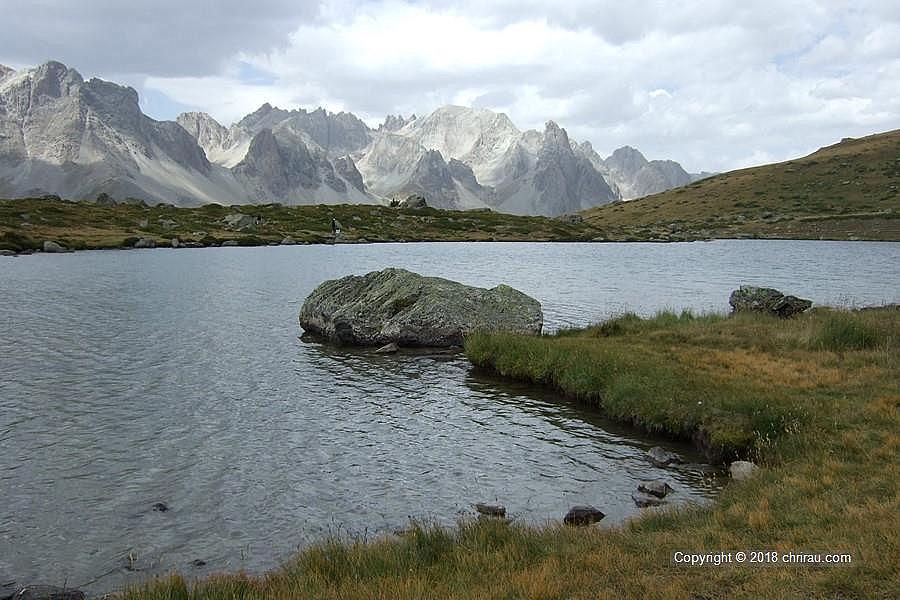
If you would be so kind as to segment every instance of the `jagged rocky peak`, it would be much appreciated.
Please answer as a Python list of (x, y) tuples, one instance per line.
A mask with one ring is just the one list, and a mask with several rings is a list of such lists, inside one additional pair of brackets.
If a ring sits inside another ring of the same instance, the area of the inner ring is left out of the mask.
[(416, 115), (412, 114), (408, 119), (403, 117), (402, 115), (388, 115), (383, 123), (378, 126), (378, 131), (394, 132), (399, 130), (416, 119)]
[(647, 160), (641, 152), (634, 148), (629, 146), (625, 146), (616, 149), (610, 157), (606, 159), (606, 163), (609, 168), (617, 170), (631, 177), (648, 164)]
[(270, 103), (266, 102), (255, 111), (247, 115), (237, 123), (238, 125), (254, 132), (254, 133), (266, 128), (271, 129), (273, 125), (289, 116), (290, 112), (279, 108), (273, 107)]
[(15, 70), (10, 67), (6, 66), (7, 65), (0, 64), (0, 79), (2, 79), (9, 75), (15, 73)]
[(78, 72), (57, 61), (49, 61), (36, 68), (33, 72), (31, 89), (33, 98), (41, 96), (47, 96), (53, 98), (58, 98), (70, 95), (83, 84), (83, 78)]
[(206, 147), (208, 142), (214, 142), (220, 144), (226, 135), (228, 130), (207, 113), (203, 112), (186, 112), (177, 116), (176, 122), (180, 125), (193, 137), (199, 141), (201, 146)]
[(542, 143), (542, 149), (566, 153), (571, 153), (572, 150), (566, 130), (562, 128), (553, 120), (550, 120), (545, 123), (545, 128)]

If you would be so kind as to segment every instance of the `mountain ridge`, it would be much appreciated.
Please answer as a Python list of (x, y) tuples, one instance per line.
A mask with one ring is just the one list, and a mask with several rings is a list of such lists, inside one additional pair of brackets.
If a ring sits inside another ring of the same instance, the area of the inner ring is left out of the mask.
[(84, 198), (104, 193), (117, 197), (135, 197), (187, 206), (215, 202), (229, 204), (280, 202), (285, 204), (336, 203), (386, 203), (390, 197), (410, 193), (422, 193), (433, 206), (458, 209), (485, 208), (516, 214), (564, 214), (619, 200), (633, 194), (691, 181), (675, 161), (645, 161), (641, 170), (633, 172), (609, 166), (593, 150), (589, 142), (577, 143), (556, 122), (548, 121), (543, 131), (520, 131), (505, 113), (448, 104), (422, 117), (388, 116), (376, 130), (349, 112), (331, 113), (322, 108), (285, 110), (266, 103), (227, 128), (202, 111), (181, 113), (174, 121), (156, 121), (142, 113), (135, 89), (94, 78), (86, 82), (77, 71), (52, 60), (37, 67), (17, 71), (0, 66), (0, 196), (28, 196), (42, 193)]

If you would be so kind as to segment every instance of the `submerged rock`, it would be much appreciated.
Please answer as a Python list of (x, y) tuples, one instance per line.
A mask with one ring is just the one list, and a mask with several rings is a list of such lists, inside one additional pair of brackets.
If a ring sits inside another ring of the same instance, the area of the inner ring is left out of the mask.
[(661, 498), (663, 498), (675, 490), (667, 483), (661, 480), (656, 480), (648, 482), (643, 482), (637, 486), (638, 491), (647, 494)]
[(654, 465), (662, 467), (674, 464), (679, 464), (683, 462), (682, 458), (677, 454), (666, 450), (658, 446), (650, 449), (647, 453), (648, 457)]
[(506, 508), (501, 505), (496, 505), (481, 503), (475, 503), (474, 508), (479, 514), (492, 517), (503, 518), (506, 516)]
[(170, 509), (169, 508), (167, 504), (163, 502), (157, 502), (152, 505), (152, 509), (157, 512), (166, 512)]
[(776, 289), (751, 286), (742, 286), (730, 295), (729, 302), (734, 312), (757, 312), (787, 318), (804, 311), (811, 307), (812, 301), (784, 294)]
[(759, 468), (754, 463), (747, 461), (734, 461), (729, 467), (729, 472), (733, 480), (742, 481), (751, 478)]
[(85, 595), (81, 590), (45, 585), (33, 585), (20, 588), (7, 598), (10, 600), (84, 600)]
[(598, 522), (604, 518), (605, 514), (598, 509), (592, 506), (580, 506), (573, 506), (564, 517), (564, 523), (570, 525), (578, 525), (583, 526)]
[(658, 506), (666, 504), (665, 500), (654, 495), (638, 492), (633, 492), (631, 496), (636, 505), (642, 508), (647, 507)]
[(393, 342), (380, 347), (374, 352), (381, 354), (395, 353), (399, 351), (399, 348), (397, 344)]
[(443, 347), (462, 345), (464, 336), (475, 331), (503, 331), (522, 334), (540, 334), (543, 322), (543, 314), (538, 301), (506, 285), (500, 285), (491, 289), (476, 288), (441, 278), (423, 276), (402, 269), (391, 268), (361, 276), (351, 276), (323, 282), (305, 301), (298, 317), (303, 330), (341, 344), (367, 346), (395, 343), (399, 346)]

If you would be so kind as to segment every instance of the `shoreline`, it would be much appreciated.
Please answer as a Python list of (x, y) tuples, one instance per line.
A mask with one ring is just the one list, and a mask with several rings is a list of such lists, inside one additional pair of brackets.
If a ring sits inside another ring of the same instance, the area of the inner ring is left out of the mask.
[(546, 244), (611, 244), (615, 245), (628, 244), (683, 244), (739, 241), (744, 242), (822, 242), (845, 243), (878, 243), (889, 244), (900, 243), (900, 240), (862, 239), (851, 240), (834, 238), (823, 239), (801, 238), (726, 237), (690, 240), (658, 240), (654, 239), (640, 240), (549, 240), (515, 239), (488, 240), (456, 239), (388, 240), (348, 240), (337, 242), (299, 242), (290, 244), (274, 243), (242, 244), (180, 245), (176, 247), (169, 245), (157, 245), (149, 247), (139, 247), (123, 246), (113, 247), (105, 246), (74, 248), (57, 251), (47, 251), (40, 249), (21, 251), (0, 250), (0, 257), (14, 258), (34, 255), (51, 254), (67, 254), (98, 251), (170, 250), (186, 250), (195, 249), (280, 247), (301, 246), (343, 246), (393, 244), (411, 244), (426, 243), (430, 244), (469, 243), (523, 243)]
[[(653, 510), (613, 527), (573, 527), (558, 523), (535, 525), (499, 520), (463, 520), (448, 529), (421, 522), (405, 535), (363, 540), (324, 538), (304, 548), (277, 568), (257, 575), (235, 572), (186, 577), (175, 573), (125, 587), (111, 596), (131, 600), (161, 600), (175, 597), (286, 598), (556, 597), (655, 596), (664, 588), (668, 597), (765, 597), (777, 591), (790, 596), (881, 597), (896, 589), (900, 523), (894, 486), (900, 473), (895, 457), (900, 445), (900, 382), (896, 377), (900, 340), (900, 308), (887, 306), (848, 311), (821, 307), (787, 320), (749, 316), (734, 317), (664, 313), (651, 318), (621, 317), (584, 329), (539, 338), (493, 335), (471, 339), (466, 350), (492, 360), (502, 377), (556, 388), (581, 401), (603, 400), (603, 412), (622, 421), (635, 416), (657, 434), (673, 431), (672, 424), (716, 424), (714, 441), (746, 442), (739, 452), (761, 466), (746, 479), (730, 481), (710, 506)], [(703, 568), (672, 566), (674, 554), (713, 552), (841, 553), (851, 558), (850, 564), (813, 568), (729, 562)], [(585, 365), (600, 365), (601, 371), (585, 371)]]

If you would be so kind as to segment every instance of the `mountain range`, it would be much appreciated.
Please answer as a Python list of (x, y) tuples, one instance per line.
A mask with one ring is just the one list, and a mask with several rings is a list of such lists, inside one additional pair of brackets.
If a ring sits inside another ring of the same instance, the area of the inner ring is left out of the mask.
[(556, 122), (548, 121), (542, 131), (520, 131), (505, 114), (482, 109), (446, 105), (423, 117), (388, 116), (376, 130), (351, 113), (280, 109), (267, 104), (227, 128), (205, 113), (183, 113), (174, 121), (157, 121), (141, 113), (136, 90), (95, 78), (85, 81), (77, 71), (53, 60), (38, 67), (16, 71), (0, 65), (0, 196), (15, 197), (54, 194), (66, 197), (91, 198), (102, 192), (119, 199), (130, 197), (185, 206), (215, 202), (221, 204), (289, 204), (384, 203), (394, 196), (416, 193), (425, 196), (431, 206), (455, 209), (487, 208), (515, 214), (560, 215), (685, 185), (704, 175), (688, 173), (675, 161), (648, 161), (638, 150), (624, 146), (604, 160), (588, 142), (577, 143)]

